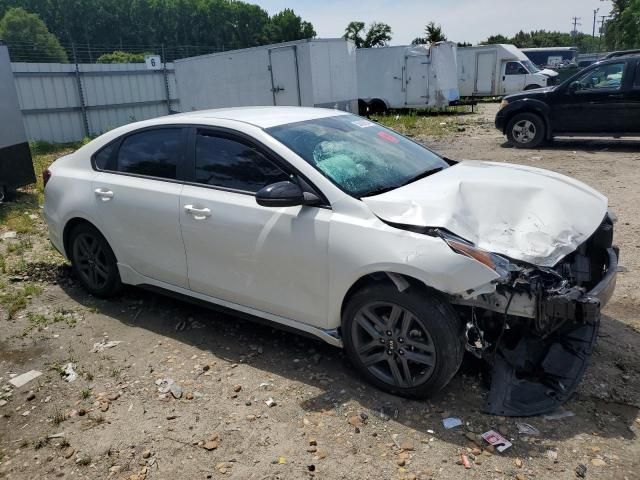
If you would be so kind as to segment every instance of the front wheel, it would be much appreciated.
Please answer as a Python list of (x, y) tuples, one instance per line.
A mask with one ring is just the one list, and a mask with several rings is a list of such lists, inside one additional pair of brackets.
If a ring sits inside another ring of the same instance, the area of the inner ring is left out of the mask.
[(545, 140), (545, 125), (543, 119), (539, 116), (529, 112), (515, 115), (509, 122), (507, 126), (506, 132), (509, 142), (514, 146), (518, 148), (536, 148)]
[(447, 385), (460, 366), (463, 355), (463, 346), (460, 333), (460, 324), (455, 313), (450, 306), (436, 295), (413, 286), (400, 293), (394, 285), (385, 283), (368, 286), (356, 293), (349, 301), (343, 313), (343, 334), (345, 349), (351, 361), (364, 378), (377, 387), (388, 392), (412, 398), (423, 398), (433, 395)]

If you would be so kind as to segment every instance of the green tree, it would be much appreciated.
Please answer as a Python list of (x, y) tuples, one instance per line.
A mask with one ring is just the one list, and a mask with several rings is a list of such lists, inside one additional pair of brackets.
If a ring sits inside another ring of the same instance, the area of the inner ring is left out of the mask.
[(51, 34), (42, 20), (38, 16), (18, 7), (8, 9), (0, 21), (0, 37), (7, 42), (13, 58), (25, 61), (56, 62), (64, 62), (68, 61), (67, 55), (55, 35)]
[(519, 48), (567, 47), (574, 46), (578, 48), (580, 52), (589, 52), (596, 51), (598, 40), (589, 35), (582, 33), (575, 35), (563, 32), (553, 32), (542, 30), (529, 32), (520, 31), (510, 38), (500, 34), (491, 36), (480, 44), (512, 44)]
[(316, 33), (311, 23), (302, 20), (300, 16), (296, 15), (292, 9), (287, 8), (271, 17), (270, 21), (268, 38), (270, 42), (282, 42), (315, 37)]
[(613, 8), (611, 14), (611, 18), (604, 26), (604, 37), (607, 48), (613, 50), (640, 48), (640, 0), (618, 0), (613, 2)]
[(436, 25), (433, 21), (425, 26), (425, 37), (416, 37), (412, 42), (413, 45), (426, 44), (431, 44), (448, 40), (444, 34), (440, 25)]
[(97, 63), (145, 63), (145, 55), (148, 55), (148, 53), (134, 53), (122, 51), (116, 51), (100, 55), (97, 59)]
[(387, 45), (392, 38), (392, 31), (389, 25), (379, 22), (373, 22), (365, 32), (365, 22), (353, 21), (347, 25), (343, 38), (353, 41), (355, 44), (356, 48), (364, 48), (381, 47)]

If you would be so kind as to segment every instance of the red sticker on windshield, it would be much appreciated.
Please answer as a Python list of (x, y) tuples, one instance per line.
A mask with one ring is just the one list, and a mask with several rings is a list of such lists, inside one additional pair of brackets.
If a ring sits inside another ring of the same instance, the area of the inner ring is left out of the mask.
[(388, 142), (395, 143), (399, 143), (399, 140), (391, 134), (384, 131), (379, 131), (377, 134), (380, 138)]

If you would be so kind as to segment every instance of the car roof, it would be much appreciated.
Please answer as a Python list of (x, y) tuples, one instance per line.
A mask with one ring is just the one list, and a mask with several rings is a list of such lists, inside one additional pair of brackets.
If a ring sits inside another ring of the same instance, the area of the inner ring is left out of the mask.
[(195, 111), (177, 114), (169, 116), (163, 118), (168, 122), (174, 121), (178, 119), (188, 120), (195, 123), (208, 124), (217, 119), (231, 120), (250, 124), (262, 128), (266, 128), (316, 119), (342, 115), (348, 115), (348, 112), (333, 109), (323, 108), (296, 107), (257, 106), (255, 107), (241, 107), (216, 109)]

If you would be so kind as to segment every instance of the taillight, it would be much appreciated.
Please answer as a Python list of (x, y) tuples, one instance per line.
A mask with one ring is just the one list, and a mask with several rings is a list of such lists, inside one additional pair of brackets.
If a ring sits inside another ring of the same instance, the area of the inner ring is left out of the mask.
[(49, 169), (45, 169), (42, 173), (43, 183), (43, 188), (46, 187), (46, 186), (52, 175), (51, 171)]

